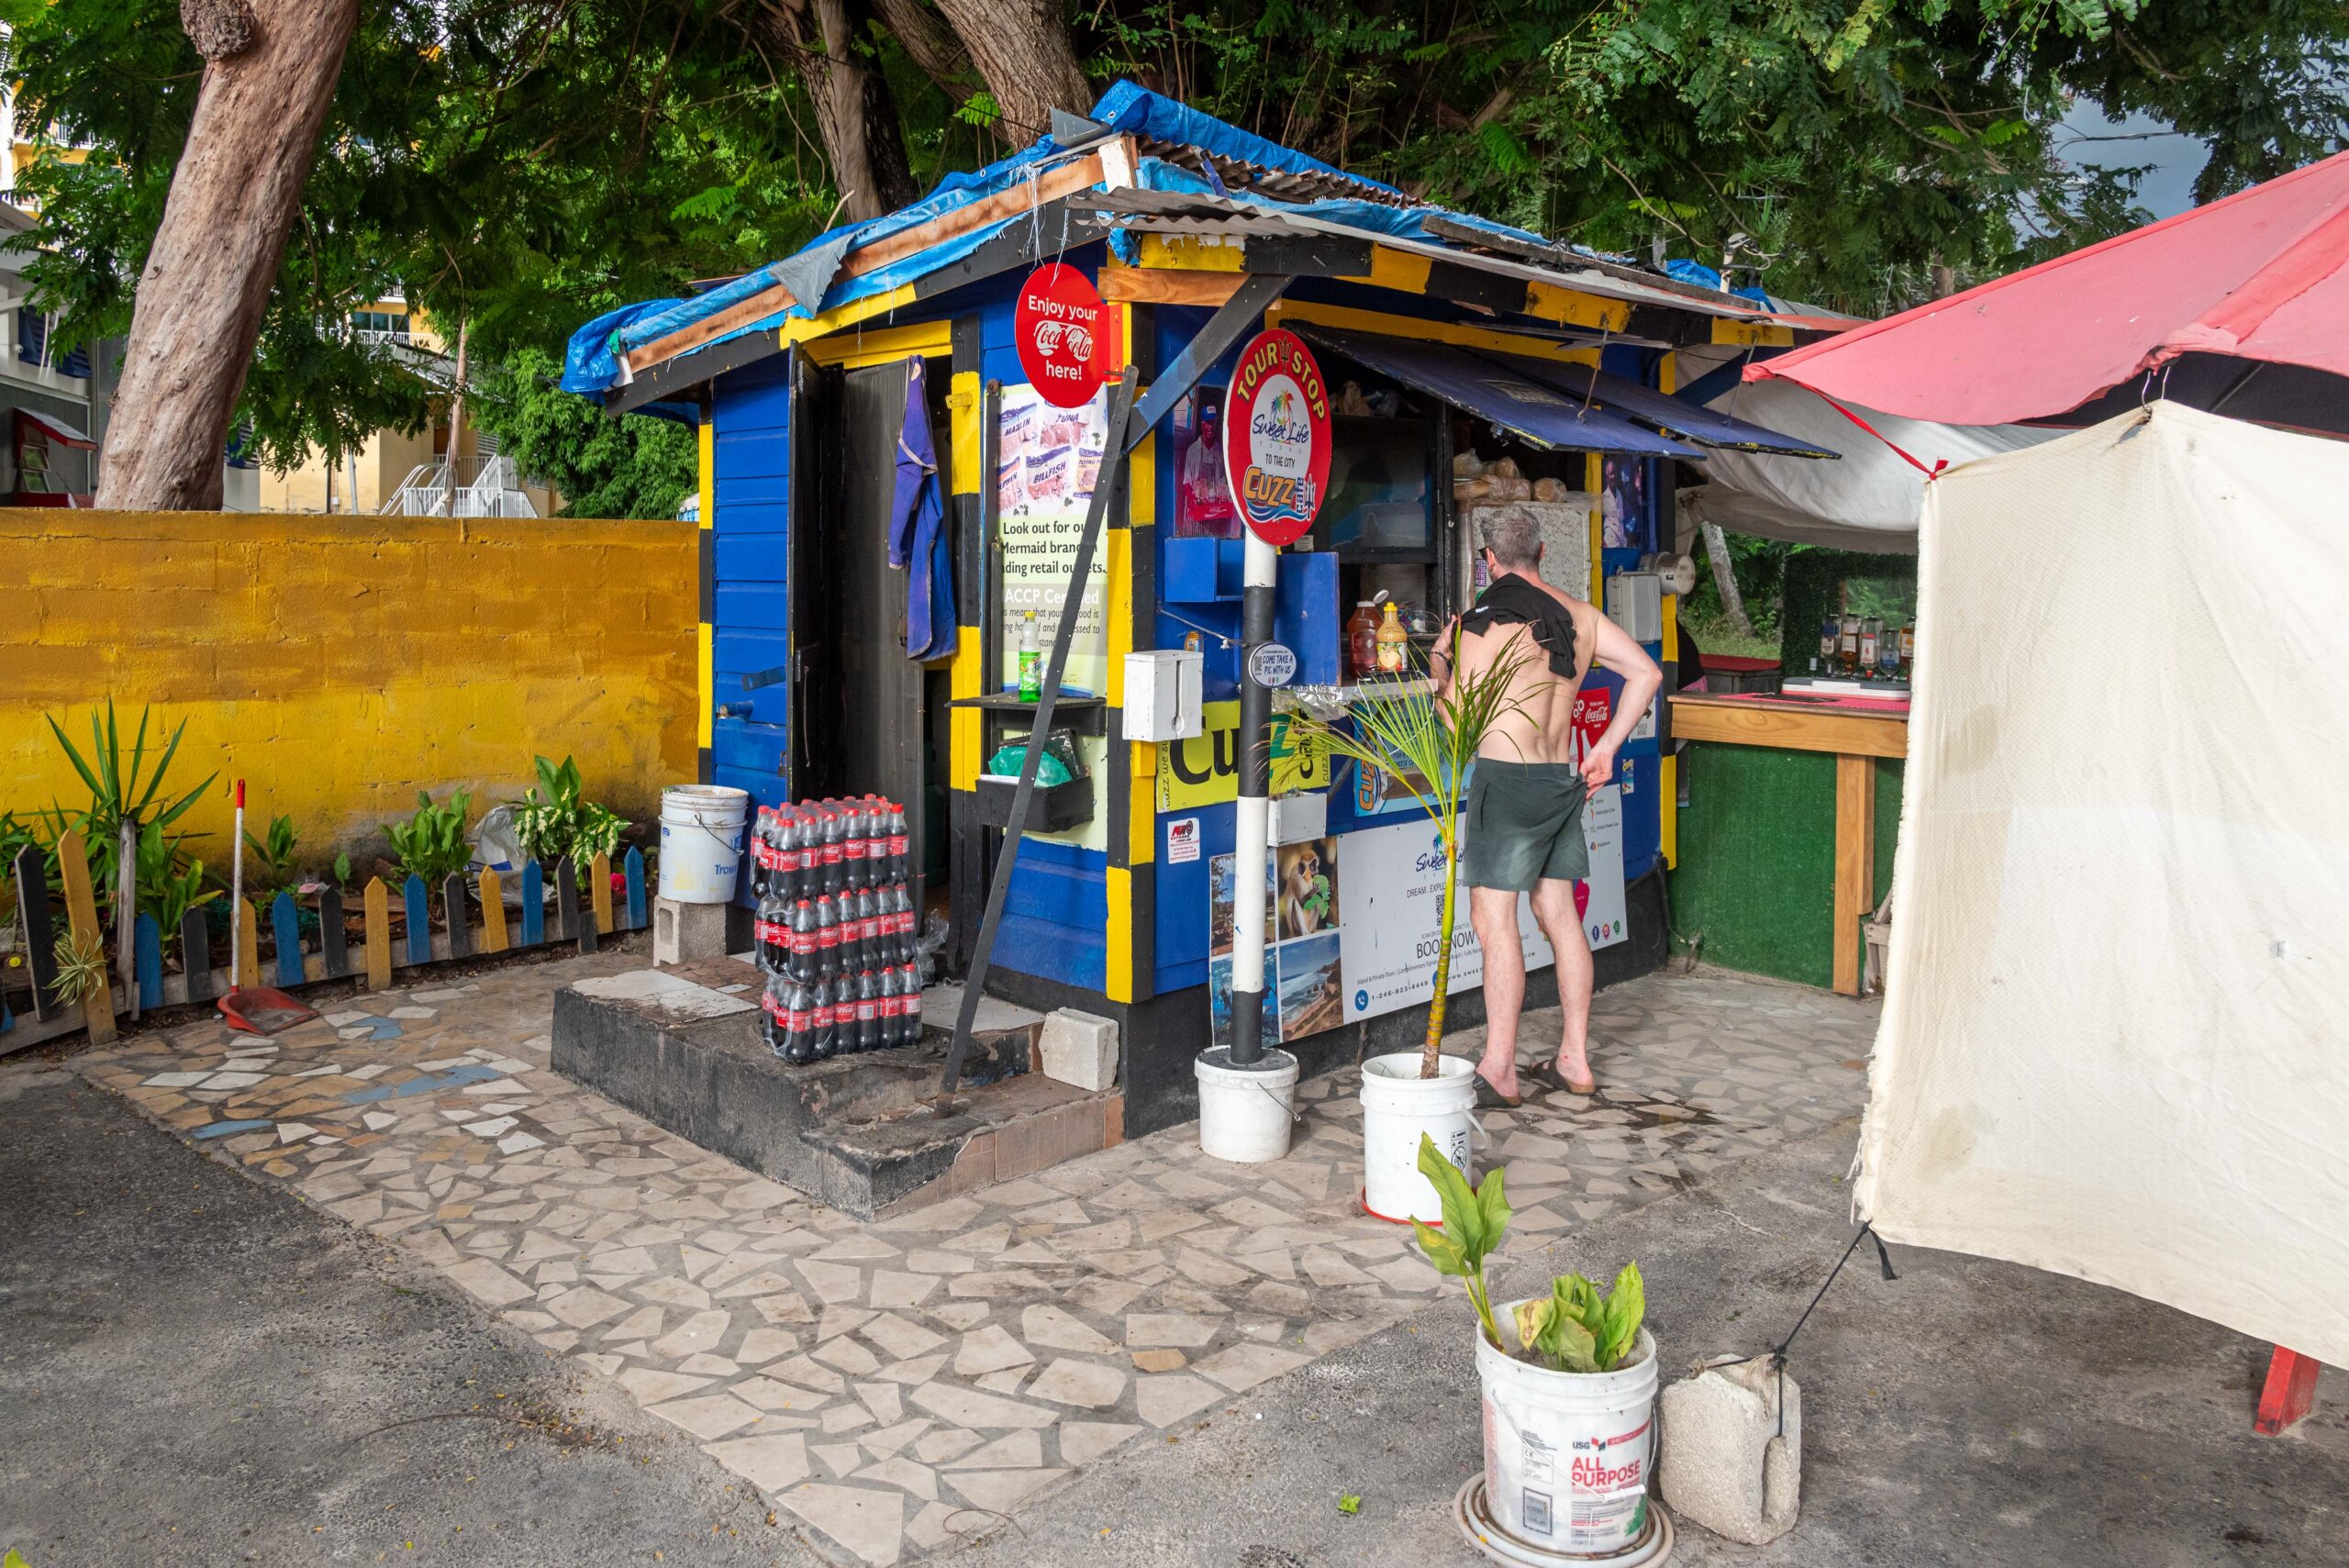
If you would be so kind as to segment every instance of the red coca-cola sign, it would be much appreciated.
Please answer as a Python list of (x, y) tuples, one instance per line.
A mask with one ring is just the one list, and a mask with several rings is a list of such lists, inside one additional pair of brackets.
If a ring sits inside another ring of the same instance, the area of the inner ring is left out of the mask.
[(1045, 401), (1062, 408), (1088, 405), (1103, 384), (1109, 317), (1102, 298), (1087, 276), (1073, 266), (1054, 261), (1039, 268), (1022, 283), (1015, 306), (1015, 340), (1018, 356), (1027, 378)]

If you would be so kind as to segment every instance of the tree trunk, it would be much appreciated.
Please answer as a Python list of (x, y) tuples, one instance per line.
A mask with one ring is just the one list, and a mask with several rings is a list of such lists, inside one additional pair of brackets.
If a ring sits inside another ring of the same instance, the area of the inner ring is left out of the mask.
[(941, 18), (918, 0), (874, 0), (874, 7), (883, 25), (896, 38), (911, 61), (959, 106), (968, 99), (972, 90), (966, 80), (971, 60), (960, 40)]
[(1730, 621), (1741, 636), (1751, 638), (1756, 634), (1743, 604), (1734, 575), (1733, 565), (1722, 529), (1717, 523), (1709, 520), (1702, 523), (1702, 530), (1716, 586)]
[(125, 509), (211, 509), (222, 502), (224, 447), (357, 16), (357, 0), (253, 0), (250, 47), (209, 61), (162, 217), (139, 284), (96, 501), (99, 507)]
[(895, 100), (877, 65), (856, 52), (858, 41), (867, 36), (870, 15), (865, 0), (801, 0), (793, 5), (770, 2), (760, 13), (769, 34), (796, 59), (807, 83), (822, 140), (847, 217), (853, 221), (868, 220), (909, 204), (921, 195), (911, 173)]
[(1053, 0), (940, 0), (941, 8), (963, 42), (999, 108), (998, 134), (1008, 142), (1021, 146), (1050, 129), (1050, 113), (1054, 106), (1081, 116), (1090, 110), (1095, 95), (1075, 56), (1061, 6)]

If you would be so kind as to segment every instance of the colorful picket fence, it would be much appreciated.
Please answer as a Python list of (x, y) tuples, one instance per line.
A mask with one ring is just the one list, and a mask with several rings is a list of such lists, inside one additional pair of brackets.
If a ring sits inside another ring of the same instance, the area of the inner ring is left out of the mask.
[[(276, 951), (265, 983), (281, 989), (362, 975), (372, 990), (388, 987), (399, 968), (560, 944), (596, 952), (600, 936), (642, 929), (649, 924), (645, 865), (641, 851), (630, 847), (621, 861), (618, 898), (610, 859), (599, 853), (586, 866), (587, 897), (583, 907), (578, 871), (568, 856), (553, 863), (552, 929), (550, 933), (546, 870), (530, 862), (517, 873), (484, 870), (474, 879), (451, 874), (437, 891), (445, 926), (436, 931), (429, 920), (432, 890), (413, 873), (395, 890), (372, 878), (362, 892), (360, 947), (350, 946), (342, 891), (329, 885), (308, 901), (318, 923), (311, 951), (303, 951), (303, 902), (291, 891), (279, 892), (265, 913)], [(165, 974), (162, 929), (152, 915), (139, 914), (132, 929), (128, 983), (92, 997), (88, 1007), (65, 1005), (57, 991), (59, 932), (55, 931), (41, 851), (27, 845), (8, 869), (17, 890), (31, 989), (31, 1020), (15, 1019), (0, 996), (0, 1029), (19, 1044), (12, 1030), (28, 1021), (42, 1039), (87, 1023), (96, 1040), (113, 1039), (117, 1011), (211, 1001), (235, 987), (264, 984), (258, 940), (262, 914), (250, 900), (238, 912), (241, 974), (213, 966), (226, 958), (201, 908), (188, 909), (178, 925), (184, 972)], [(84, 948), (101, 940), (86, 870), (77, 882), (71, 869), (87, 864), (77, 838), (65, 845), (67, 924), (72, 942)], [(518, 879), (518, 922), (510, 918), (505, 890)], [(393, 908), (400, 910), (405, 929), (395, 942)], [(471, 894), (478, 892), (480, 924), (473, 924)]]

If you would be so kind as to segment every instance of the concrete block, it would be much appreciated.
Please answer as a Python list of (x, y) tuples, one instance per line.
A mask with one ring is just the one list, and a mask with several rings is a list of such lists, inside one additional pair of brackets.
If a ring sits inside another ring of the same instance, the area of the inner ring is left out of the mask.
[(1064, 1007), (1050, 1014), (1043, 1022), (1040, 1049), (1042, 1073), (1048, 1077), (1090, 1092), (1102, 1092), (1115, 1085), (1119, 1054), (1118, 1025), (1114, 1020)]
[[(1790, 1375), (1783, 1378), (1767, 1356), (1755, 1360), (1706, 1367), (1665, 1388), (1661, 1398), (1662, 1457), (1657, 1477), (1664, 1500), (1678, 1516), (1737, 1542), (1760, 1546), (1775, 1540), (1795, 1525), (1798, 1512), (1801, 1405), (1799, 1385)], [(1781, 1435), (1781, 1390), (1786, 1406)]]
[(671, 965), (727, 955), (727, 905), (685, 903), (656, 895), (653, 912), (655, 964)]

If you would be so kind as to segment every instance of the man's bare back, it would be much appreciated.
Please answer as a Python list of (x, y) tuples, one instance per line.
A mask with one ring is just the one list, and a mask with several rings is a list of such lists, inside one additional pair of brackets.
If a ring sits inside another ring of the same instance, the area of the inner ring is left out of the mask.
[(1513, 706), (1500, 714), (1481, 741), (1478, 756), (1514, 762), (1550, 763), (1572, 762), (1572, 707), (1596, 652), (1598, 611), (1589, 604), (1572, 598), (1531, 573), (1517, 573), (1557, 600), (1565, 609), (1574, 625), (1574, 670), (1571, 678), (1552, 670), (1549, 653), (1534, 640), (1534, 628), (1523, 623), (1493, 625), (1481, 634), (1462, 636), (1456, 680), (1479, 677), (1518, 650), (1519, 668), (1509, 685)]

